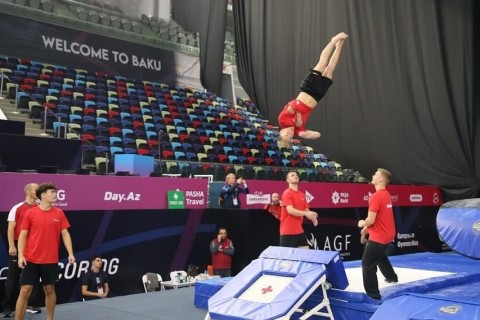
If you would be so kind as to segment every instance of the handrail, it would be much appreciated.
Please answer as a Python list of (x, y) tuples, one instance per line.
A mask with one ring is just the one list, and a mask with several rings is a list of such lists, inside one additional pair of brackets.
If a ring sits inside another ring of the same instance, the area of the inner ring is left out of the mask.
[[(12, 113), (18, 114), (18, 108), (19, 100), (18, 102), (19, 85), (13, 82), (8, 76), (1, 72), (0, 89), (0, 96), (4, 95), (3, 94), (3, 89), (4, 79), (8, 80), (8, 82), (14, 84), (16, 89), (15, 94), (15, 109)], [(44, 106), (44, 121), (43, 127), (44, 131), (43, 135), (47, 135), (47, 112), (55, 117), (55, 118), (59, 123), (59, 129), (57, 135), (58, 138), (61, 138), (61, 126), (62, 122), (61, 117), (58, 116), (53, 112), (46, 106)], [(37, 102), (38, 104), (42, 104), (31, 96), (29, 92), (21, 91), (26, 94), (30, 100)], [(64, 138), (66, 138), (67, 134), (67, 125), (65, 125)]]

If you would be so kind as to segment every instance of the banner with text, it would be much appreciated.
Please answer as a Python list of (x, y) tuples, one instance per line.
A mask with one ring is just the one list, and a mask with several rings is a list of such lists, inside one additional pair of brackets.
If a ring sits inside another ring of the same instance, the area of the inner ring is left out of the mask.
[[(299, 189), (305, 193), (308, 201), (311, 208), (338, 208), (361, 207), (368, 207), (368, 200), (371, 194), (375, 192), (374, 186), (370, 184), (337, 183), (300, 182)], [(443, 201), (439, 187), (435, 186), (393, 185), (388, 185), (387, 189), (391, 194), (394, 206), (441, 206)], [(261, 208), (271, 201), (271, 194), (277, 192), (281, 195), (288, 186), (286, 182), (282, 181), (271, 181), (249, 180), (248, 183), (250, 194), (247, 195), (241, 194), (242, 208), (246, 209), (257, 208)]]
[(0, 12), (0, 30), (3, 35), (15, 35), (0, 37), (0, 54), (8, 55), (20, 58), (26, 58), (54, 64), (58, 64), (74, 68), (84, 68), (90, 71), (101, 71), (113, 75), (120, 75), (148, 80), (160, 81), (175, 74), (175, 55), (173, 51), (166, 50), (104, 36), (96, 35), (88, 32), (18, 17)]
[[(33, 183), (53, 182), (58, 189), (56, 206), (64, 210), (112, 210), (133, 209), (137, 210), (144, 209), (168, 209), (167, 196), (169, 190), (181, 190), (182, 196), (182, 208), (189, 209), (198, 209), (207, 208), (208, 184), (207, 179), (169, 178), (156, 178), (132, 176), (104, 176), (45, 174), (0, 173), (0, 211), (8, 211), (15, 204), (25, 199), (23, 189), (26, 184)], [(176, 208), (180, 208), (177, 204)]]

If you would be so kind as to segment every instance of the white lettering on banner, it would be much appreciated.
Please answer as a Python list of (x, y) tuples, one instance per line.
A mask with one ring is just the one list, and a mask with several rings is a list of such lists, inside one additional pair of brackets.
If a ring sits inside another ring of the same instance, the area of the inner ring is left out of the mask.
[(6, 279), (8, 271), (8, 267), (4, 267), (0, 269), (0, 278)]
[(408, 239), (413, 238), (415, 237), (415, 233), (397, 233), (397, 239)]
[(134, 67), (143, 68), (155, 71), (161, 71), (162, 67), (161, 61), (156, 59), (141, 57), (132, 54), (130, 58), (126, 53), (113, 50), (109, 51), (107, 48), (96, 48), (87, 44), (84, 44), (76, 42), (68, 42), (67, 40), (59, 38), (42, 35), (43, 44), (45, 48), (49, 48), (60, 52), (93, 58), (106, 61), (110, 61), (110, 51), (113, 58), (114, 63), (120, 63), (125, 65), (130, 63)]
[(68, 206), (68, 202), (65, 202), (66, 198), (66, 191), (62, 189), (58, 189), (56, 193), (57, 197), (57, 201), (52, 205), (59, 207), (66, 207)]
[(161, 61), (156, 60), (152, 59), (145, 59), (141, 57), (140, 58), (136, 57), (138, 56), (132, 55), (132, 62), (133, 66), (137, 66), (152, 70), (159, 71), (161, 70)]
[(349, 193), (347, 192), (343, 192), (333, 191), (331, 199), (332, 199), (332, 203), (336, 205), (340, 203), (341, 204), (348, 204), (349, 202)]
[(65, 190), (61, 189), (58, 189), (56, 193), (57, 199), (58, 200), (62, 201), (65, 200)]
[(368, 192), (368, 195), (365, 195), (363, 198), (364, 201), (369, 201), (370, 198), (372, 194), (371, 192)]
[(400, 240), (397, 244), (398, 249), (399, 248), (410, 247), (415, 247), (419, 245), (419, 242), (415, 240), (411, 240), (411, 241), (400, 242)]
[[(391, 198), (392, 202), (398, 202), (399, 198), (398, 194), (394, 194), (396, 195), (391, 195)], [(364, 195), (363, 200), (365, 201), (369, 201), (370, 198), (372, 194), (371, 192), (368, 192), (368, 195)]]
[(140, 201), (141, 196), (142, 195), (137, 193), (131, 192), (127, 194), (117, 193), (115, 193), (108, 191), (105, 192), (104, 200), (107, 201), (116, 201), (120, 203), (123, 201)]
[(204, 197), (204, 193), (205, 192), (196, 190), (194, 191), (186, 191), (185, 193), (186, 197)]
[(350, 256), (349, 248), (351, 235), (350, 234), (342, 235), (337, 235), (331, 240), (327, 235), (323, 249), (318, 244), (318, 242), (313, 233), (309, 233), (311, 234), (307, 237), (307, 241), (310, 247), (317, 250), (323, 250), (332, 251), (332, 244), (333, 246), (333, 250), (338, 251), (343, 251), (340, 256)]
[(116, 51), (112, 50), (112, 51), (114, 58), (114, 62), (116, 62), (120, 61), (120, 63), (124, 64), (128, 64), (129, 60), (128, 55), (124, 53), (120, 53)]
[(247, 205), (260, 204), (269, 204), (271, 201), (271, 195), (269, 194), (263, 194), (260, 192), (256, 192), (253, 194), (247, 194), (246, 197), (246, 203)]
[(422, 202), (423, 198), (424, 197), (420, 194), (410, 194), (410, 197), (409, 198), (411, 202)]
[(329, 251), (333, 250), (338, 251), (348, 250), (349, 244), (351, 243), (350, 239), (352, 235), (348, 234), (343, 236), (342, 235), (338, 235), (333, 238), (333, 242), (328, 236), (325, 239), (325, 243), (323, 249), (321, 250), (325, 250)]
[(186, 204), (189, 205), (204, 205), (205, 203), (205, 199), (200, 199), (194, 200), (196, 199), (192, 199), (186, 198), (188, 199), (185, 199)]
[(54, 49), (61, 52), (72, 53), (76, 55), (80, 55), (93, 58), (109, 61), (108, 50), (102, 48), (96, 49), (92, 47), (85, 44), (81, 44), (76, 42), (73, 42), (69, 44), (66, 40), (57, 38), (49, 37), (42, 35), (43, 42), (45, 47), (48, 48)]
[(203, 191), (201, 190), (189, 190), (185, 191), (185, 197), (184, 201), (187, 206), (201, 206), (205, 205), (205, 195)]
[[(419, 242), (413, 239), (414, 237), (415, 239), (415, 233), (397, 233), (397, 241), (398, 239), (397, 246), (398, 248), (409, 247), (414, 247), (419, 245)], [(410, 240), (408, 241), (399, 241), (401, 240)]]
[(307, 203), (309, 203), (314, 200), (314, 196), (307, 191), (305, 191), (305, 192)]
[[(86, 260), (82, 260), (82, 261), (71, 264), (66, 265), (61, 262), (58, 263), (60, 270), (59, 279), (66, 279), (81, 278), (90, 268), (90, 261)], [(119, 268), (119, 258), (113, 258), (109, 261), (106, 259), (102, 259), (103, 263), (103, 271), (107, 272), (109, 275), (113, 275), (117, 273)]]

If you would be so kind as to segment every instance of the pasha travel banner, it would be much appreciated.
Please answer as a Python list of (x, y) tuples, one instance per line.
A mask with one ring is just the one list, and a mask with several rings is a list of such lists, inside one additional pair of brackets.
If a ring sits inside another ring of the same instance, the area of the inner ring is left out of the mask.
[(39, 174), (0, 173), (0, 212), (7, 211), (15, 204), (25, 199), (23, 190), (25, 185), (33, 182), (37, 183), (50, 182), (54, 183), (58, 189), (56, 206), (64, 210), (99, 210), (146, 209), (168, 209), (167, 196), (167, 191), (181, 191), (183, 195), (183, 203), (179, 203), (177, 208), (194, 209), (207, 208), (207, 179), (171, 178), (156, 178), (132, 176), (114, 176)]
[[(370, 184), (340, 183), (328, 183), (300, 182), (299, 189), (305, 193), (308, 201), (311, 208), (339, 208), (368, 207), (368, 200), (371, 194), (375, 192), (374, 186)], [(387, 188), (391, 195), (394, 206), (440, 206), (443, 202), (440, 189), (436, 186), (389, 185)], [(249, 180), (248, 185), (250, 194), (247, 195), (241, 194), (242, 208), (246, 209), (261, 208), (271, 201), (271, 194), (275, 192), (281, 195), (288, 186), (286, 182), (282, 181), (271, 181)]]

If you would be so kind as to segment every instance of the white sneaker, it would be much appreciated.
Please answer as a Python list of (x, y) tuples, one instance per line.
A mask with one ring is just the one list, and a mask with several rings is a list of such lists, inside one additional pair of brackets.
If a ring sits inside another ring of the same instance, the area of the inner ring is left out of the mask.
[(31, 306), (27, 307), (26, 312), (29, 313), (30, 313), (34, 314), (41, 313), (41, 309), (40, 308), (30, 307)]

